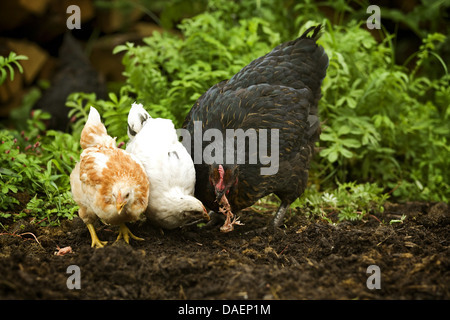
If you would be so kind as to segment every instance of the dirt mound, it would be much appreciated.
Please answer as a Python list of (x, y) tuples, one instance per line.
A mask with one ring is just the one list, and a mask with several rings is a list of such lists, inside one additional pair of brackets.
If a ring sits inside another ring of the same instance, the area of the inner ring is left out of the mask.
[[(363, 221), (332, 224), (308, 220), (300, 213), (291, 212), (285, 222), (285, 227), (275, 232), (262, 229), (272, 218), (271, 214), (261, 214), (250, 210), (242, 214), (241, 220), (245, 225), (236, 227), (235, 231), (227, 234), (220, 233), (218, 229), (199, 228), (195, 225), (179, 230), (161, 232), (145, 223), (129, 225), (134, 234), (146, 239), (141, 242), (132, 240), (130, 247), (123, 242), (114, 243), (117, 232), (116, 228), (97, 224), (99, 239), (110, 241), (104, 249), (91, 249), (88, 230), (81, 220), (66, 221), (59, 227), (38, 227), (25, 221), (18, 221), (0, 234), (0, 299), (392, 299), (450, 299), (450, 256), (449, 251), (450, 217), (448, 205), (444, 203), (410, 203), (405, 204), (387, 204), (383, 214), (369, 216)], [(369, 289), (367, 268), (371, 265), (379, 266), (381, 289)], [(70, 246), (73, 252), (60, 256), (54, 254), (57, 249)], [(80, 288), (69, 289), (70, 285), (78, 284)], [(400, 222), (389, 224), (394, 219)], [(399, 218), (406, 214), (404, 221)]]

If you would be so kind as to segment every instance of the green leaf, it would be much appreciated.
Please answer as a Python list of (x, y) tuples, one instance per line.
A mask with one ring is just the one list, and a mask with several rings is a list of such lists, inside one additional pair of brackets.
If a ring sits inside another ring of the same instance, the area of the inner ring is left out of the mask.
[(353, 154), (352, 152), (345, 148), (342, 148), (339, 150), (342, 155), (346, 158), (352, 158)]
[(340, 127), (339, 128), (337, 134), (339, 136), (341, 136), (347, 134), (351, 132), (351, 130), (350, 126), (344, 125)]
[(131, 48), (127, 45), (120, 45), (116, 46), (113, 50), (112, 53), (115, 54), (125, 51), (127, 51)]
[(325, 141), (335, 141), (335, 136), (331, 134), (323, 133), (321, 133), (320, 138), (320, 140)]
[(5, 71), (2, 67), (2, 69), (0, 69), (1, 74), (0, 77), (0, 84), (1, 84), (6, 80), (7, 74), (6, 69)]
[(348, 138), (346, 139), (341, 139), (340, 142), (347, 147), (352, 148), (359, 148), (361, 145), (360, 141), (359, 141), (355, 139)]

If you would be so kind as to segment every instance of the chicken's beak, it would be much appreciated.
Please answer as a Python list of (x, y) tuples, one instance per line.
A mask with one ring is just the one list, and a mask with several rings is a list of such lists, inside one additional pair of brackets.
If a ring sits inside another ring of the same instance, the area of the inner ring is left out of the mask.
[(122, 203), (117, 203), (116, 207), (119, 215), (121, 214), (126, 203), (127, 202), (120, 202)]
[(127, 201), (122, 198), (120, 190), (116, 200), (116, 207), (119, 215), (121, 214), (125, 205), (126, 205)]
[(205, 220), (209, 221), (210, 220), (210, 216), (209, 216), (208, 212), (204, 206), (203, 207), (203, 212), (202, 216)]
[(225, 188), (221, 190), (216, 189), (215, 192), (216, 196), (216, 200), (215, 201), (219, 203), (220, 203), (220, 201), (226, 190), (226, 188)]

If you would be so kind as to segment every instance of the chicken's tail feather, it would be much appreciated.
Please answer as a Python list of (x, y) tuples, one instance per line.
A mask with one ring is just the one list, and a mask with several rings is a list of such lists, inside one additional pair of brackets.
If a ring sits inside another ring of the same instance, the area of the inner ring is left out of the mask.
[(86, 123), (81, 133), (80, 146), (84, 149), (101, 145), (109, 147), (115, 147), (115, 139), (114, 139), (108, 135), (105, 127), (101, 121), (99, 112), (95, 108), (91, 106), (89, 115)]
[[(323, 26), (320, 23), (319, 25), (310, 27), (302, 34), (300, 38), (308, 38), (316, 40), (320, 38), (322, 29)], [(313, 34), (310, 36), (307, 35), (312, 31), (313, 31)]]
[(320, 38), (324, 27), (320, 24), (309, 28), (299, 37), (299, 38), (281, 45), (288, 47), (295, 48), (297, 49), (290, 52), (294, 53), (290, 57), (297, 68), (291, 72), (297, 72), (297, 74), (293, 77), (301, 80), (301, 83), (311, 89), (314, 95), (315, 102), (311, 109), (310, 114), (317, 114), (317, 105), (321, 95), (321, 84), (326, 75), (326, 71), (329, 65), (329, 59), (323, 47), (318, 45), (316, 41)]
[(133, 103), (128, 116), (128, 127), (127, 132), (130, 139), (133, 139), (136, 135), (142, 128), (147, 120), (147, 119), (151, 118), (147, 111), (143, 108), (142, 104), (134, 103)]

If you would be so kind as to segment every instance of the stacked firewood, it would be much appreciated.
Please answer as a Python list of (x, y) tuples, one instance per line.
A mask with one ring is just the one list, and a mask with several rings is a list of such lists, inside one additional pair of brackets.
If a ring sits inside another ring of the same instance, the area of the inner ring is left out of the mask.
[[(92, 0), (18, 0), (0, 2), (0, 56), (7, 57), (12, 50), (17, 54), (28, 56), (28, 60), (21, 60), (20, 63), (23, 68), (23, 74), (15, 68), (14, 81), (10, 80), (9, 73), (5, 82), (0, 85), (0, 118), (7, 118), (12, 110), (21, 107), (25, 95), (33, 88), (39, 88), (41, 97), (34, 107), (40, 108), (52, 113), (54, 119), (53, 128), (64, 130), (66, 126), (66, 113), (65, 100), (68, 94), (81, 91), (97, 93), (100, 98), (106, 94), (106, 82), (123, 82), (122, 54), (111, 54), (114, 47), (127, 41), (138, 42), (144, 37), (151, 35), (154, 30), (162, 30), (138, 8), (126, 10), (113, 4), (121, 1), (110, 1), (111, 5), (101, 7)], [(69, 28), (68, 20), (73, 21), (74, 18), (79, 18), (80, 28)], [(67, 10), (70, 5), (76, 5), (79, 9), (79, 16), (74, 17), (75, 11)]]

